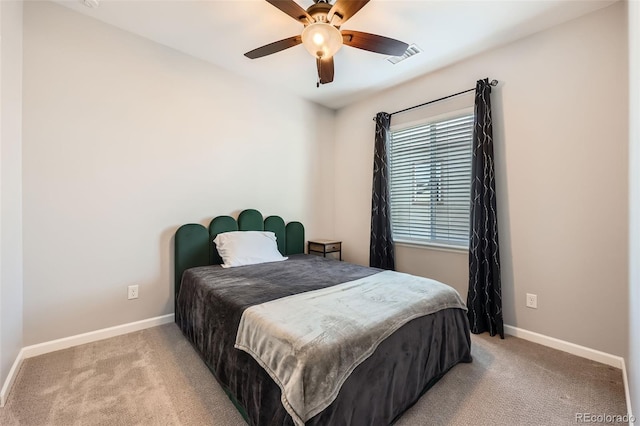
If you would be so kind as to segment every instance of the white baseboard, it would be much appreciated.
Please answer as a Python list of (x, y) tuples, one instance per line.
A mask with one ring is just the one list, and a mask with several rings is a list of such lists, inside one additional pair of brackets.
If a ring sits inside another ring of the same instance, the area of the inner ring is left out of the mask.
[(584, 358), (622, 369), (624, 362), (622, 357), (613, 355), (586, 347), (544, 335), (504, 324), (504, 330), (506, 334), (556, 349)]
[(551, 337), (512, 326), (504, 325), (505, 334), (520, 338), (565, 352), (594, 361), (598, 362), (621, 369), (623, 378), (623, 382), (628, 415), (632, 419), (630, 393), (625, 361), (623, 357), (617, 356)]
[(11, 368), (0, 392), (0, 407), (4, 407), (10, 391), (16, 378), (22, 364), (24, 357), (24, 349), (21, 349), (18, 354)]
[(9, 393), (24, 359), (33, 357), (60, 350), (117, 336), (173, 322), (174, 320), (174, 313), (107, 328), (55, 340), (25, 347), (21, 349), (0, 392), (0, 407), (3, 407), (8, 397)]
[(630, 419), (629, 424), (632, 426), (636, 423), (633, 415), (631, 401), (630, 391), (627, 373), (626, 366), (624, 359), (623, 358), (622, 369), (623, 380), (625, 392), (625, 397), (627, 409), (627, 413)]
[(170, 314), (161, 316), (117, 326), (102, 329), (90, 332), (68, 337), (25, 347), (24, 359), (68, 348), (109, 338), (164, 324), (173, 322), (174, 318), (174, 314)]

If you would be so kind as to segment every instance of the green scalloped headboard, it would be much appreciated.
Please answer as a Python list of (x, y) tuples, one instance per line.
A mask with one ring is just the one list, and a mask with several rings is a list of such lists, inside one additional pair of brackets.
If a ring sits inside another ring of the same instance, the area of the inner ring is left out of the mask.
[(221, 264), (222, 260), (218, 254), (213, 241), (219, 233), (241, 230), (241, 231), (262, 230), (274, 232), (277, 239), (278, 249), (283, 255), (304, 254), (304, 226), (299, 222), (290, 222), (286, 224), (280, 216), (270, 216), (264, 219), (259, 211), (252, 209), (248, 209), (241, 212), (237, 220), (230, 216), (218, 216), (211, 221), (208, 229), (199, 224), (186, 224), (177, 229), (175, 236), (175, 299), (178, 295), (182, 276), (185, 270), (194, 267)]

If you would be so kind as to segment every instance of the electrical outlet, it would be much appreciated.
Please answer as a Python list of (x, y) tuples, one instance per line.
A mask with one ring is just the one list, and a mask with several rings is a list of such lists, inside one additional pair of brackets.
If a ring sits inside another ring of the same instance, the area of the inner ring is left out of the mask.
[(131, 285), (129, 286), (128, 287), (128, 299), (137, 299), (138, 297), (139, 289), (138, 285)]
[(526, 296), (526, 306), (535, 309), (537, 309), (537, 295), (527, 293)]

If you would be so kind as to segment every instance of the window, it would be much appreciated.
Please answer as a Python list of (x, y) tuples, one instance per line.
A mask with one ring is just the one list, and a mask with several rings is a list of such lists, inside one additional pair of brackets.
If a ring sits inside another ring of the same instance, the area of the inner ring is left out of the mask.
[(400, 129), (392, 129), (389, 148), (391, 218), (394, 241), (430, 245), (428, 244), (468, 247), (469, 229), (473, 119), (473, 111), (466, 111), (453, 117)]

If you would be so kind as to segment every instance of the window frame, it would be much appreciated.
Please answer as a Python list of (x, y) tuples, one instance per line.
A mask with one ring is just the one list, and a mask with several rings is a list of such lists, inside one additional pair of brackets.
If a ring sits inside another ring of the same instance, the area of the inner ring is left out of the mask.
[[(391, 146), (393, 134), (395, 132), (418, 126), (432, 124), (460, 117), (469, 116), (474, 116), (474, 106), (461, 108), (447, 112), (415, 120), (390, 125), (389, 152), (389, 163), (391, 163)], [(395, 236), (393, 220), (391, 218), (392, 237), (394, 243), (402, 246), (426, 249), (433, 249), (445, 251), (460, 252), (469, 252), (469, 240), (466, 241), (466, 245), (451, 243), (441, 240), (429, 239), (431, 240), (423, 239), (399, 238)], [(389, 183), (391, 183), (391, 164), (389, 164)], [(469, 172), (471, 172), (472, 164), (472, 155), (469, 164)], [(469, 147), (472, 152), (473, 146), (473, 136)], [(469, 210), (471, 206), (471, 194), (469, 191)]]

